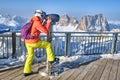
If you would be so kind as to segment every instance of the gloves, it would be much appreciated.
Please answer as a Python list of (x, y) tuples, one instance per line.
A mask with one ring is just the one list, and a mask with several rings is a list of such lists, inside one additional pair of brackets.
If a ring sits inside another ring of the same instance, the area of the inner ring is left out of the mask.
[(52, 21), (52, 20), (49, 16), (47, 19), (47, 23), (51, 23)]

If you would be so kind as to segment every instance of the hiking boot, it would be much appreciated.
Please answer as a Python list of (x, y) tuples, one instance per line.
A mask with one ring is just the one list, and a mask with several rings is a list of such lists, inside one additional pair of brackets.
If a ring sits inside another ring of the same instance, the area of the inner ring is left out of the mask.
[(24, 73), (24, 76), (28, 76), (33, 74), (33, 70), (31, 73)]
[(55, 57), (54, 61), (47, 61), (51, 64), (56, 63), (59, 63), (59, 58)]
[(48, 71), (49, 75), (55, 75), (55, 74), (60, 72), (58, 72), (59, 70), (59, 58), (56, 57), (54, 60), (55, 61), (48, 61), (48, 67), (49, 65)]

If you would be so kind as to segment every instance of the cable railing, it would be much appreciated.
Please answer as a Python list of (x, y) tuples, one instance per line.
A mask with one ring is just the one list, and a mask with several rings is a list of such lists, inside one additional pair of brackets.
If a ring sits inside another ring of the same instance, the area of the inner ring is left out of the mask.
[[(120, 46), (119, 48), (120, 42), (120, 33), (116, 32), (51, 32), (51, 36), (49, 37), (46, 36), (48, 35), (41, 35), (40, 38), (42, 40), (46, 40), (46, 42), (48, 38), (51, 38), (51, 41), (55, 55), (60, 56), (65, 56), (82, 55), (91, 55), (108, 54), (116, 54), (120, 52)], [(9, 33), (0, 34), (0, 58), (9, 58), (10, 56), (14, 57), (18, 57), (22, 55), (26, 55), (27, 53), (26, 47), (25, 46), (24, 39), (21, 38), (20, 32), (7, 32)], [(37, 48), (36, 50), (35, 48), (35, 56), (37, 57), (41, 57), (46, 55), (46, 50), (42, 48), (41, 49)]]

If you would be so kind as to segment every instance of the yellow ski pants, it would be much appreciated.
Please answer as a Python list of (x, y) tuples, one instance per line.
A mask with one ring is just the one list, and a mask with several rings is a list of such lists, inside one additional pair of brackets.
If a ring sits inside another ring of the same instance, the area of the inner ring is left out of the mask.
[(32, 64), (34, 57), (34, 49), (37, 48), (46, 48), (47, 56), (47, 60), (49, 61), (53, 61), (55, 58), (55, 56), (53, 52), (52, 45), (50, 42), (39, 40), (41, 41), (36, 42), (38, 43), (30, 44), (26, 43), (26, 47), (28, 52), (28, 54), (25, 64), (24, 69), (24, 73), (31, 73), (32, 71)]

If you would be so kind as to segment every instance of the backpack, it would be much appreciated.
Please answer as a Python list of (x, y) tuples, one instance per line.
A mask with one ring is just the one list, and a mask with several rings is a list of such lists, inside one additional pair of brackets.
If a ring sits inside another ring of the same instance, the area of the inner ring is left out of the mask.
[(32, 26), (33, 22), (28, 22), (22, 27), (21, 32), (21, 37), (24, 39), (32, 39), (34, 37), (30, 35), (30, 30)]

